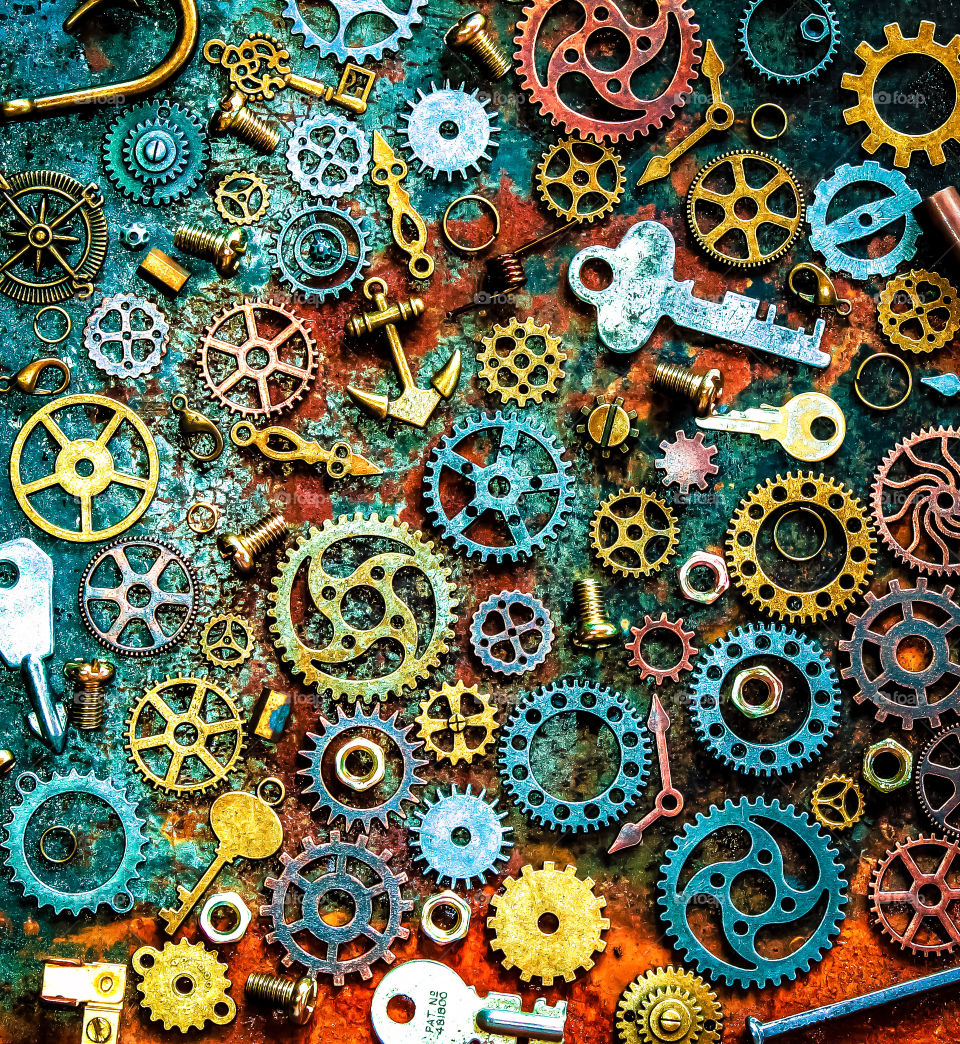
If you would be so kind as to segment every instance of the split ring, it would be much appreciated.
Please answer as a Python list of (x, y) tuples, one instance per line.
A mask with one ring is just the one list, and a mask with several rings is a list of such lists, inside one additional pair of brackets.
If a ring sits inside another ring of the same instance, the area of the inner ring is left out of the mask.
[[(284, 802), (286, 795), (286, 790), (282, 780), (274, 776), (269, 776), (260, 780), (256, 788), (256, 796), (267, 805), (271, 807), (276, 807)], [(278, 796), (271, 800), (263, 795), (272, 788), (277, 792)]]
[[(785, 133), (788, 123), (788, 117), (786, 112), (780, 105), (770, 102), (764, 102), (757, 106), (751, 115), (750, 126), (755, 136), (764, 141), (773, 141), (778, 139)], [(767, 134), (760, 131), (757, 126), (757, 116), (767, 110), (773, 112), (782, 124), (779, 130), (771, 134)]]
[(211, 502), (196, 500), (190, 507), (187, 512), (186, 518), (189, 528), (196, 533), (202, 535), (210, 532), (217, 526), (220, 516), (219, 508)]
[[(57, 344), (67, 339), (72, 329), (72, 321), (70, 316), (62, 307), (55, 305), (49, 305), (40, 309), (35, 316), (33, 326), (36, 337), (47, 345)], [(56, 313), (64, 318), (66, 325), (63, 333), (55, 337), (47, 336), (40, 331), (40, 323), (43, 316), (51, 312)]]
[[(869, 408), (880, 411), (889, 411), (901, 406), (910, 396), (912, 389), (912, 373), (906, 362), (900, 357), (887, 352), (877, 352), (867, 357), (859, 366), (854, 381), (854, 389), (857, 396), (863, 404)], [(901, 398), (890, 404), (875, 403), (866, 398), (860, 386), (861, 377), (867, 366), (876, 361), (890, 361), (899, 365), (907, 376), (907, 388)]]
[[(479, 195), (469, 194), (457, 198), (450, 203), (444, 213), (442, 221), (442, 231), (449, 244), (459, 251), (466, 254), (473, 254), (481, 252), (486, 249), (495, 241), (500, 231), (500, 215), (494, 204), (488, 199)], [(462, 243), (456, 240), (451, 233), (448, 224), (449, 217), (453, 209), (460, 204), (469, 201), (477, 203), (481, 208), (486, 207), (492, 216), (494, 223), (494, 231), (487, 241), (477, 246)]]
[[(62, 825), (55, 825), (46, 829), (40, 837), (39, 846), (40, 853), (44, 860), (52, 864), (64, 864), (70, 861), (77, 851), (77, 839), (72, 830)], [(56, 857), (50, 854), (47, 849), (47, 840), (51, 835), (58, 836), (65, 836), (70, 840), (66, 856)]]
[[(824, 548), (827, 536), (826, 525), (821, 515), (817, 512), (806, 507), (800, 506), (786, 511), (775, 523), (772, 536), (774, 545), (778, 553), (791, 561), (800, 562), (808, 561), (816, 557)], [(784, 520), (795, 515), (806, 515), (815, 518), (820, 528), (820, 541), (814, 550), (809, 554), (799, 555), (788, 552), (782, 545), (779, 534), (779, 529)]]

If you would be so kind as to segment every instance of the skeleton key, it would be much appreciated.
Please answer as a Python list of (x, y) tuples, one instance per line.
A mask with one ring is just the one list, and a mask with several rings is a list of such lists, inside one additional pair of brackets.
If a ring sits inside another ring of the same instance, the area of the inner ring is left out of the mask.
[[(758, 435), (761, 439), (778, 441), (786, 452), (798, 460), (810, 462), (822, 461), (838, 450), (845, 437), (845, 418), (839, 406), (826, 395), (815, 392), (804, 392), (790, 399), (781, 407), (766, 405), (741, 411), (731, 411), (725, 414), (698, 418), (696, 423), (700, 428)], [(814, 435), (813, 426), (819, 419), (833, 424), (833, 432), (829, 437), (819, 438)]]
[(159, 916), (165, 923), (165, 929), (168, 935), (174, 934), (223, 867), (238, 858), (261, 860), (272, 856), (281, 846), (283, 839), (282, 825), (273, 809), (257, 796), (244, 792), (232, 792), (221, 795), (210, 807), (210, 825), (218, 840), (216, 856), (195, 887), (189, 890), (178, 883), (177, 893), (180, 904), (177, 909), (167, 908), (161, 910)]

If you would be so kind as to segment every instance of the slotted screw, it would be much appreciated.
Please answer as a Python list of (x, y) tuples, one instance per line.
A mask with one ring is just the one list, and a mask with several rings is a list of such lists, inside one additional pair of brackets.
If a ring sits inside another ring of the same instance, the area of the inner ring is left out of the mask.
[(246, 253), (247, 241), (243, 229), (234, 229), (227, 233), (217, 232), (198, 225), (181, 225), (175, 232), (174, 243), (177, 248), (185, 253), (213, 263), (220, 275), (226, 277), (231, 277), (237, 274), (242, 258)]
[(619, 631), (609, 619), (603, 601), (599, 584), (593, 578), (583, 578), (575, 581), (573, 589), (577, 622), (577, 628), (572, 641), (575, 646), (590, 650), (608, 647), (618, 639)]
[(284, 518), (276, 513), (271, 513), (259, 523), (237, 532), (226, 532), (220, 535), (217, 542), (220, 553), (224, 558), (229, 558), (237, 571), (245, 575), (253, 571), (257, 557), (264, 551), (277, 544), (287, 535), (288, 528)]
[(297, 980), (284, 978), (267, 973), (252, 973), (247, 979), (244, 987), (246, 998), (283, 1013), (289, 1021), (297, 1025), (304, 1025), (310, 1021), (314, 1013), (318, 990), (316, 979), (305, 976)]
[(693, 403), (697, 416), (706, 416), (713, 411), (716, 402), (722, 392), (724, 381), (722, 372), (714, 367), (704, 371), (697, 371), (692, 368), (677, 364), (661, 362), (656, 367), (651, 384), (653, 388), (666, 391), (688, 399)]
[(503, 78), (511, 68), (511, 62), (504, 54), (499, 44), (486, 29), (486, 19), (480, 12), (474, 11), (458, 20), (445, 34), (444, 41), (448, 48), (454, 52), (471, 58), (480, 70), (488, 74), (493, 82)]

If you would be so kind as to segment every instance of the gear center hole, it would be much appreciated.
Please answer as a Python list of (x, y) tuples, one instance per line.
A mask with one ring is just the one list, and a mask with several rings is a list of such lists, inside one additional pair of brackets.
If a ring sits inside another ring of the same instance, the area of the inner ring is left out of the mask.
[(182, 746), (189, 747), (195, 745), (199, 737), (199, 730), (191, 723), (185, 722), (178, 725), (174, 731), (174, 740)]
[(347, 891), (337, 888), (331, 888), (324, 894), (324, 905), (325, 909), (320, 912), (321, 919), (327, 924), (340, 927), (350, 924), (356, 916), (357, 910), (355, 900)]
[(270, 364), (270, 358), (268, 352), (263, 348), (259, 346), (254, 346), (247, 351), (245, 355), (245, 363), (247, 367), (252, 370), (263, 370)]
[(559, 919), (554, 913), (547, 911), (540, 915), (537, 922), (538, 929), (545, 935), (552, 935), (558, 931), (560, 924)]
[(181, 996), (188, 996), (195, 990), (195, 982), (191, 977), (185, 974), (181, 974), (174, 979), (173, 984), (174, 990)]
[(82, 478), (89, 478), (94, 474), (95, 468), (94, 462), (90, 458), (84, 457), (79, 457), (74, 465), (74, 470), (77, 475)]
[(937, 129), (947, 121), (957, 104), (956, 88), (947, 68), (930, 55), (916, 53), (895, 57), (885, 64), (874, 82), (873, 97), (874, 103), (883, 121), (897, 131), (908, 134), (921, 134)]
[(929, 883), (922, 886), (918, 891), (918, 897), (919, 901), (924, 907), (931, 908), (936, 908), (943, 902), (943, 893), (940, 887), (933, 883)]
[(461, 848), (466, 847), (470, 844), (472, 838), (470, 832), (466, 827), (458, 826), (451, 832), (451, 840), (453, 844)]
[(488, 490), (491, 496), (499, 499), (509, 495), (511, 488), (509, 480), (503, 476), (495, 476), (488, 482)]
[(620, 768), (621, 756), (619, 745), (610, 727), (593, 714), (575, 711), (563, 711), (548, 719), (535, 734), (531, 743), (530, 762), (536, 781), (543, 789), (561, 801), (587, 802), (605, 792), (613, 783)]
[(643, 637), (640, 648), (641, 656), (648, 665), (660, 670), (668, 670), (679, 664), (683, 657), (684, 651), (683, 643), (677, 634), (665, 627), (654, 629)]
[(129, 605), (134, 608), (141, 609), (149, 605), (152, 597), (150, 590), (145, 584), (135, 583), (128, 588), (126, 595), (126, 599)]
[(904, 670), (915, 673), (921, 672), (927, 669), (933, 661), (934, 655), (933, 647), (927, 639), (920, 635), (909, 635), (897, 644), (896, 657), (898, 663)]
[(439, 130), (440, 136), (447, 140), (452, 140), (456, 138), (460, 135), (460, 130), (457, 124), (451, 120), (445, 120), (440, 123)]

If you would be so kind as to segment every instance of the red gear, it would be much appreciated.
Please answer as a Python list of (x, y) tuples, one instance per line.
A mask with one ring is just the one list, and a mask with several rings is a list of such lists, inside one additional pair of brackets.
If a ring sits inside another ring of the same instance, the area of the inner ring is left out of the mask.
[(683, 431), (676, 431), (674, 443), (663, 439), (659, 446), (664, 455), (655, 461), (656, 467), (664, 472), (662, 479), (664, 485), (674, 484), (679, 486), (681, 494), (687, 495), (691, 487), (702, 489), (706, 488), (708, 478), (718, 472), (718, 466), (711, 462), (717, 451), (716, 446), (704, 445), (704, 435), (699, 431), (692, 439), (688, 438)]
[[(656, 620), (647, 614), (641, 627), (631, 627), (633, 639), (625, 648), (633, 654), (628, 665), (639, 667), (641, 679), (653, 677), (659, 685), (668, 679), (677, 683), (681, 671), (689, 671), (692, 667), (692, 659), (698, 650), (692, 641), (695, 632), (684, 630), (683, 620), (668, 620), (666, 613), (662, 613), (660, 618)], [(644, 640), (650, 633), (658, 630), (669, 631), (679, 638), (682, 648), (682, 655), (672, 667), (664, 669), (655, 667), (642, 658), (641, 647)]]

